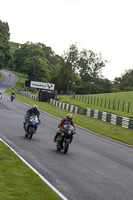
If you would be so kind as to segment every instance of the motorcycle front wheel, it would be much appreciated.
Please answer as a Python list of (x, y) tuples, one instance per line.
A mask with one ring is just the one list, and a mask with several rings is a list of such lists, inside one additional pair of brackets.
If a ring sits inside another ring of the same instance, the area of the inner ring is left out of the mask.
[(58, 144), (56, 144), (56, 149), (59, 151), (61, 151), (60, 146), (59, 148)]
[(29, 127), (29, 131), (28, 138), (31, 139), (33, 135), (34, 131), (35, 128), (33, 127)]
[(27, 133), (25, 133), (25, 137), (28, 137)]
[(69, 148), (69, 142), (68, 141), (64, 141), (63, 144), (63, 153), (66, 154)]
[(56, 149), (59, 151), (61, 151), (61, 149), (59, 143), (59, 139), (57, 137), (56, 145)]

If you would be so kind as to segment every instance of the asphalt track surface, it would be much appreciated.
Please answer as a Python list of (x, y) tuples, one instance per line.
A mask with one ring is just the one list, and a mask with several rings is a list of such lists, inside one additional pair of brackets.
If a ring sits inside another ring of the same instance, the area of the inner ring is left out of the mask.
[(62, 194), (69, 200), (133, 200), (133, 148), (127, 145), (114, 141), (91, 132), (84, 129), (82, 127), (76, 126), (77, 135), (75, 135), (74, 139), (66, 155), (56, 150), (53, 140), (60, 119), (50, 115), (40, 110), (41, 116), (41, 123), (36, 134), (35, 134), (31, 140), (24, 137), (23, 122), (25, 113), (30, 106), (21, 102), (16, 99), (12, 102), (10, 101), (10, 97), (3, 91), (13, 86), (17, 82), (17, 77), (13, 73), (10, 78), (8, 72), (2, 70), (3, 77), (0, 83), (0, 89), (3, 93), (3, 97), (0, 101), (0, 138), (6, 142), (12, 148), (54, 186)]

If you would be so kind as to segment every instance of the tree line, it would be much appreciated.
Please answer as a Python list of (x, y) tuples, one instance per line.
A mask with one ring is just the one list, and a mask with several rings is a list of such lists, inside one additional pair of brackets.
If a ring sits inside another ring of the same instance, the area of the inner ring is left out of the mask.
[(9, 26), (7, 22), (2, 22), (0, 19), (0, 69), (7, 67), (16, 71), (23, 73), (27, 76), (29, 80), (43, 82), (49, 82), (55, 84), (55, 89), (60, 93), (68, 94), (72, 92), (79, 94), (109, 93), (119, 89), (121, 91), (126, 89), (133, 90), (133, 70), (126, 71), (124, 75), (120, 77), (116, 77), (113, 85), (108, 79), (104, 79), (101, 75), (102, 70), (105, 65), (107, 61), (102, 57), (101, 53), (96, 53), (91, 50), (82, 49), (81, 52), (77, 47), (76, 43), (71, 45), (61, 56), (57, 55), (51, 48), (42, 43), (36, 43), (28, 42), (24, 44), (21, 44), (9, 41), (10, 39)]

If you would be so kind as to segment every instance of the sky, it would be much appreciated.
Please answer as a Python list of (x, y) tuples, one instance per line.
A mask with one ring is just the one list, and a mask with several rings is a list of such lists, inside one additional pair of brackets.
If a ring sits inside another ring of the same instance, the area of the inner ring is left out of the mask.
[(131, 0), (0, 0), (0, 21), (8, 23), (10, 30), (10, 41), (20, 43), (22, 44), (28, 41), (35, 43), (41, 42), (47, 46), (51, 47), (56, 54), (61, 55), (69, 49), (70, 45), (76, 43), (79, 50), (85, 49), (87, 50), (91, 50), (96, 53), (100, 52), (103, 58), (109, 62), (106, 65), (102, 70), (103, 77), (113, 81), (114, 78), (122, 76), (126, 70), (133, 69), (133, 1)]

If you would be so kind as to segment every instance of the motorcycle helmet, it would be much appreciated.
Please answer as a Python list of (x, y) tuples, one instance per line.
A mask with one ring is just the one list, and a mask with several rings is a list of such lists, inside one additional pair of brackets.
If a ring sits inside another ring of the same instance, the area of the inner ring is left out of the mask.
[(37, 105), (33, 105), (33, 108), (36, 109), (39, 107)]
[(73, 117), (73, 115), (72, 114), (68, 114), (66, 117), (68, 121), (72, 121)]
[(37, 105), (33, 105), (33, 109), (35, 110), (39, 107)]

